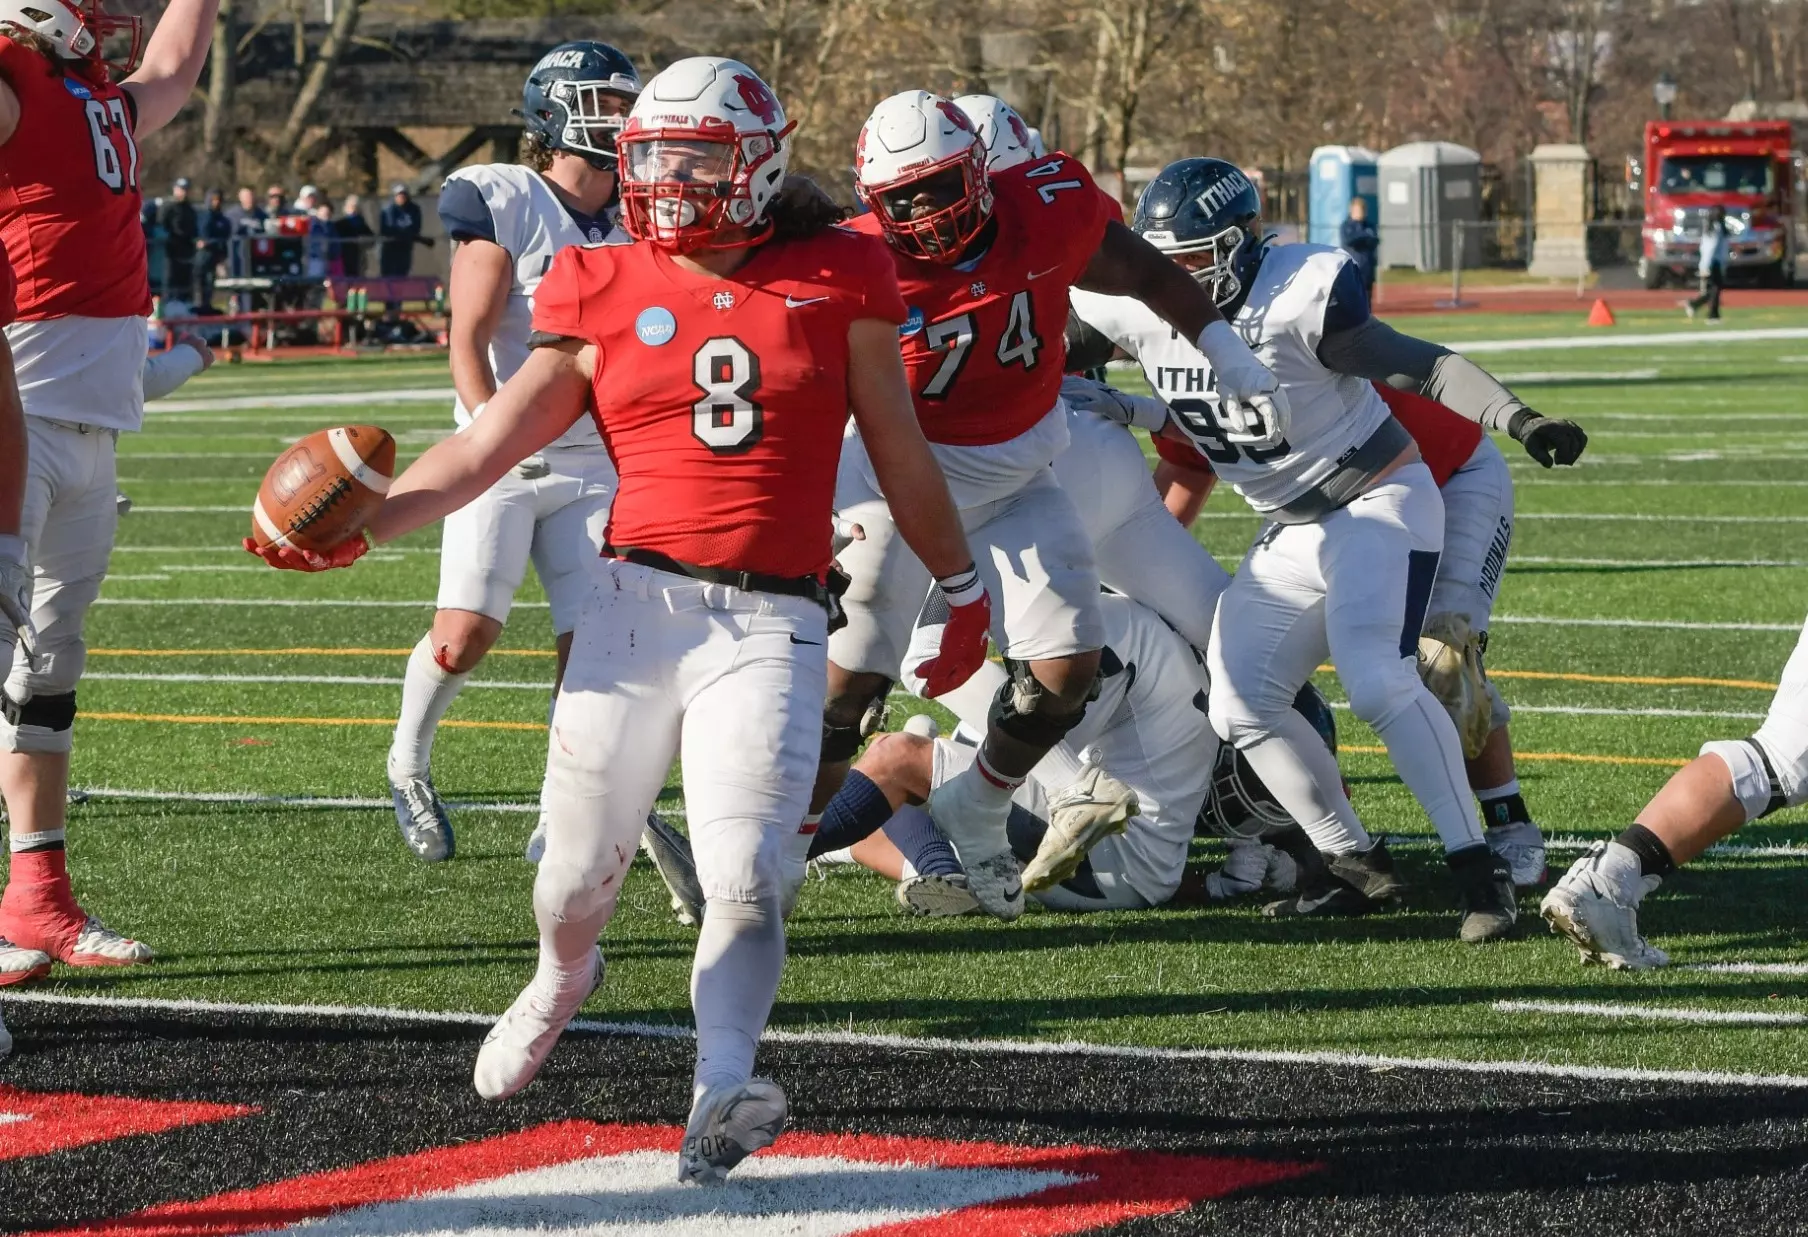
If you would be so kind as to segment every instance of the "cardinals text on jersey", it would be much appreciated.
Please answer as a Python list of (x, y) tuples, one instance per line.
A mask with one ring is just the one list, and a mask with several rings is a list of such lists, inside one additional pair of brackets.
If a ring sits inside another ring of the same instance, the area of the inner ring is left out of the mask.
[(850, 322), (870, 317), (898, 324), (906, 317), (889, 254), (880, 241), (837, 228), (807, 240), (770, 242), (728, 278), (692, 274), (650, 244), (565, 249), (535, 294), (534, 327), (539, 334), (583, 340), (599, 349), (591, 409), (621, 477), (608, 528), (611, 546), (656, 551), (686, 563), (788, 577), (823, 576), (830, 564), (831, 504), (847, 411), (846, 338)]
[[(919, 419), (929, 442), (952, 445), (987, 445), (1009, 441), (1037, 424), (1056, 404), (1064, 363), (1068, 288), (1082, 275), (1097, 249), (1110, 217), (1106, 199), (1080, 163), (1061, 154), (993, 174), (995, 237), (979, 259), (950, 267), (897, 254), (898, 280), (909, 310), (900, 340)], [(849, 225), (877, 236), (880, 222), (869, 213)]]
[(1072, 302), (1076, 314), (1139, 360), (1150, 384), (1172, 411), (1174, 422), (1192, 438), (1217, 472), (1259, 512), (1282, 507), (1331, 475), (1346, 452), (1366, 441), (1387, 419), (1390, 411), (1367, 381), (1328, 370), (1316, 355), (1340, 269), (1348, 263), (1347, 256), (1327, 246), (1297, 244), (1272, 247), (1264, 258), (1232, 323), (1285, 390), (1293, 413), (1286, 438), (1272, 447), (1241, 446), (1225, 438), (1214, 374), (1198, 350), (1138, 300), (1073, 291)]
[[(489, 345), (489, 359), (498, 387), (520, 368), (529, 354), (528, 337), (532, 330), (534, 292), (560, 250), (575, 244), (627, 244), (630, 238), (607, 217), (589, 218), (575, 215), (561, 201), (543, 176), (528, 167), (512, 164), (491, 164), (459, 169), (444, 184), (437, 208), (448, 233), (455, 240), (487, 240), (506, 250), (513, 262), (513, 278), (508, 297)], [(583, 420), (556, 441), (555, 446), (596, 444), (595, 426)], [(459, 425), (469, 424), (471, 413), (458, 401), (454, 413)]]

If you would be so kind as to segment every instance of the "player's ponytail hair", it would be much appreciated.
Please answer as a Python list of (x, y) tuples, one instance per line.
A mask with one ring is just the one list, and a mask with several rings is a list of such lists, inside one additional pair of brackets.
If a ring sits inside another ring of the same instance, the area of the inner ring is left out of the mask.
[(553, 159), (554, 149), (543, 136), (530, 129), (524, 129), (519, 142), (517, 157), (519, 163), (538, 173), (544, 174), (550, 169)]
[(787, 176), (765, 213), (773, 226), (771, 239), (780, 241), (806, 239), (818, 235), (844, 220), (849, 212), (832, 198), (812, 178), (794, 174)]
[(52, 76), (67, 76), (66, 67), (68, 63), (49, 40), (35, 31), (9, 24), (0, 24), (0, 34), (14, 43), (40, 56), (47, 62)]

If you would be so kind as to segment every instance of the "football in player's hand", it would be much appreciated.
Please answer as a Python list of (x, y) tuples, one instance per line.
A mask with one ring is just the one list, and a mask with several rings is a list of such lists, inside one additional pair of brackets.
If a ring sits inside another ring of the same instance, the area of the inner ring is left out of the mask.
[(254, 504), (251, 537), (258, 550), (273, 544), (321, 553), (360, 533), (381, 504), (393, 476), (396, 450), (394, 438), (385, 430), (370, 426), (349, 426), (318, 431), (301, 439), (278, 457), (265, 476)]

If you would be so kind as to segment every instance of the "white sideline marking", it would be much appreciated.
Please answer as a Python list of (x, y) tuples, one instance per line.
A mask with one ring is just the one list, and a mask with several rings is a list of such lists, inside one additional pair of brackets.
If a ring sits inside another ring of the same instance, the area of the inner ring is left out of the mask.
[(1657, 368), (1608, 371), (1529, 371), (1496, 373), (1494, 377), (1503, 384), (1556, 384), (1581, 381), (1648, 380), (1660, 376)]
[[(1734, 560), (1698, 559), (1637, 559), (1581, 558), (1528, 555), (1514, 555), (1507, 562), (1506, 569), (1510, 571), (1518, 564), (1619, 567), (1722, 568), (1795, 568), (1808, 567), (1808, 560), (1781, 560), (1759, 559)], [(184, 568), (166, 567), (165, 570), (214, 570), (214, 568)]]
[(1444, 345), (1462, 354), (1500, 352), (1648, 346), (1652, 345), (1716, 347), (1727, 343), (1808, 339), (1808, 328), (1749, 328), (1709, 334), (1688, 330), (1618, 335), (1578, 335), (1451, 342)]
[(452, 387), (402, 388), (346, 392), (288, 393), (279, 395), (201, 398), (157, 401), (147, 407), (147, 421), (168, 413), (348, 406), (438, 401), (451, 402), (457, 394)]
[[(1715, 1071), (1652, 1069), (1558, 1064), (1539, 1061), (1479, 1061), (1319, 1051), (1161, 1048), (1062, 1041), (959, 1039), (850, 1032), (767, 1030), (764, 1038), (771, 1042), (1022, 1056), (1072, 1055), (1127, 1060), (1238, 1062), (1331, 1066), (1374, 1070), (1407, 1069), (1614, 1081), (1808, 1089), (1808, 1076), (1739, 1074)], [(46, 993), (22, 993), (5, 1000), (46, 1005), (101, 1007), (182, 1013), (256, 1014), (274, 1016), (334, 1017), (479, 1026), (493, 1025), (497, 1015), (471, 1012), (421, 1011), (383, 1007), (217, 1002), (185, 999), (89, 997)], [(686, 1040), (695, 1037), (690, 1027), (667, 1024), (631, 1023), (581, 1019), (569, 1023), (569, 1031), (610, 1036)]]
[[(402, 677), (313, 675), (162, 673), (83, 671), (83, 680), (189, 683), (354, 685), (363, 686), (403, 686), (405, 681)], [(483, 689), (551, 691), (551, 677), (543, 681), (469, 680), (464, 685), (464, 690)], [(1766, 715), (1755, 714), (1702, 714), (1717, 717), (1762, 717)], [(1599, 710), (1603, 712), (1627, 712), (1623, 710)]]
[[(1511, 707), (1513, 713), (1589, 716), (1634, 716), (1693, 719), (1760, 720), (1767, 716), (1765, 712), (1747, 711), (1718, 711), (1658, 708), (1638, 708), (1522, 705), (1515, 703)], [(1346, 700), (1331, 701), (1333, 709), (1347, 710), (1351, 707)], [(85, 672), (84, 678), (108, 677)], [(154, 678), (159, 676), (117, 676)]]
[(1654, 629), (1665, 630), (1773, 632), (1798, 633), (1802, 631), (1802, 624), (1689, 621), (1671, 620), (1552, 617), (1546, 616), (1503, 615), (1496, 614), (1491, 621), (1497, 623), (1561, 626)]
[(1577, 1002), (1516, 1001), (1503, 1000), (1494, 1002), (1493, 1007), (1497, 1012), (1637, 1019), (1707, 1024), (1776, 1025), (1808, 1025), (1808, 1014), (1721, 1010), (1716, 1009)]
[[(234, 792), (181, 792), (94, 787), (78, 789), (91, 798), (98, 798), (153, 802), (182, 802), (284, 806), (314, 809), (372, 809), (391, 810), (394, 804), (388, 799), (357, 797), (326, 797), (271, 795)], [(447, 801), (446, 807), (457, 810), (481, 810), (508, 813), (539, 813), (539, 803), (475, 801)]]
[(1808, 963), (1776, 963), (1725, 962), (1689, 964), (1676, 969), (1728, 974), (1773, 974), (1808, 975)]

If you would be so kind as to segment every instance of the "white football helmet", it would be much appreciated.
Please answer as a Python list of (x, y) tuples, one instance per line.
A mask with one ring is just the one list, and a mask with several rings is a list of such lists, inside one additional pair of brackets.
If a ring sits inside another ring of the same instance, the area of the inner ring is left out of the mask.
[(957, 97), (952, 101), (971, 121), (987, 153), (988, 171), (998, 172), (1046, 155), (1047, 151), (1039, 132), (1024, 121), (1020, 114), (1002, 99), (992, 95), (970, 94)]
[(966, 114), (947, 98), (918, 90), (899, 93), (881, 102), (865, 122), (858, 141), (855, 166), (857, 195), (878, 219), (888, 242), (902, 253), (951, 265), (989, 220), (994, 202), (986, 167), (986, 151)]
[(645, 84), (617, 141), (624, 228), (636, 238), (676, 252), (757, 244), (770, 229), (759, 227), (786, 174), (792, 129), (776, 96), (751, 68), (738, 61), (717, 57), (693, 57), (676, 61)]
[[(143, 48), (142, 18), (106, 14), (98, 0), (0, 0), (0, 27), (13, 26), (38, 35), (48, 42), (59, 57), (72, 61), (87, 60), (107, 65), (119, 78), (128, 75), (137, 67)], [(108, 58), (104, 49), (105, 40), (116, 34), (129, 35), (130, 43), (121, 56)]]

